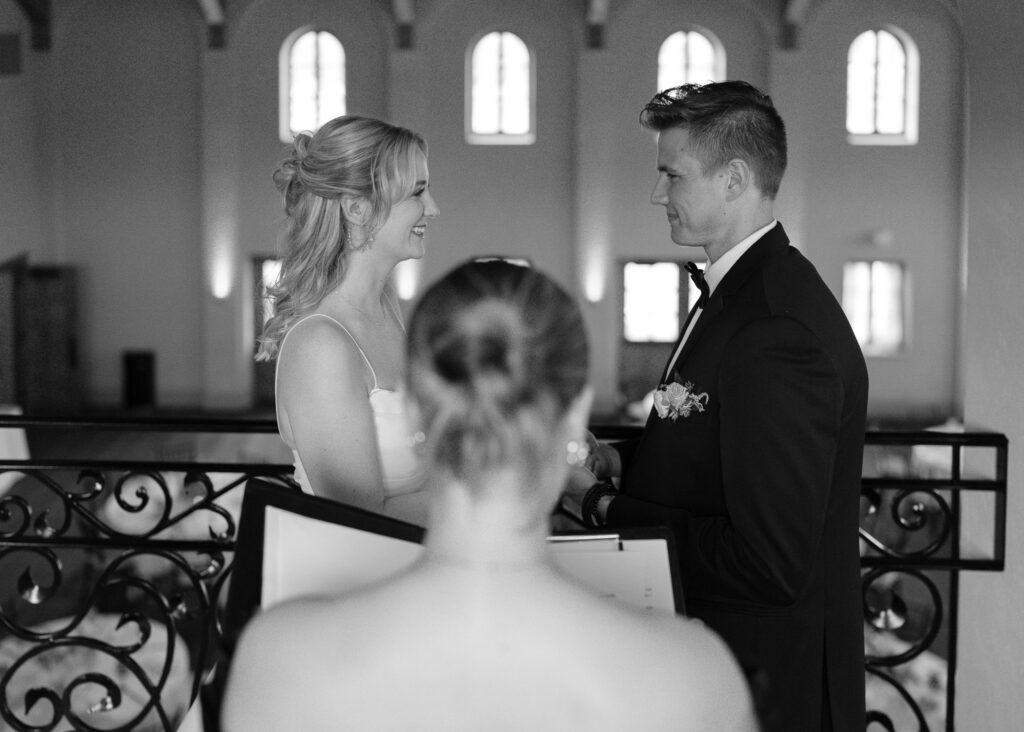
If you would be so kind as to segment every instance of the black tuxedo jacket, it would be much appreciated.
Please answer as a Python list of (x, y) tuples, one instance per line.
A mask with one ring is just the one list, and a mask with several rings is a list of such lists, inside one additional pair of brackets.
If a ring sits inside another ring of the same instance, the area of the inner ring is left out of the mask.
[(673, 420), (653, 410), (639, 439), (617, 444), (623, 463), (622, 494), (609, 505), (608, 526), (666, 525), (675, 531), (687, 610), (722, 635), (746, 670), (766, 731), (864, 730), (864, 665), (858, 537), (860, 489), (868, 382), (863, 355), (843, 311), (812, 265), (793, 247), (778, 224), (741, 256), (714, 291), (667, 380), (690, 385), (694, 393), (707, 395), (705, 407)]

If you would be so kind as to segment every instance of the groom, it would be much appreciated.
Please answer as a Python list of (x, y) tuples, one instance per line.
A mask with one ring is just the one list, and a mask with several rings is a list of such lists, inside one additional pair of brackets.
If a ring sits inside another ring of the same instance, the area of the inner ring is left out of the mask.
[(707, 256), (701, 304), (693, 311), (663, 372), (654, 408), (639, 439), (611, 445), (592, 444), (591, 466), (598, 479), (620, 478), (617, 491), (610, 482), (571, 486), (562, 499), (592, 527), (668, 525), (675, 534), (687, 610), (722, 635), (746, 670), (765, 731), (865, 730), (864, 669), (858, 538), (860, 484), (868, 382), (863, 355), (840, 306), (811, 264), (792, 246), (772, 210), (786, 162), (785, 128), (769, 97), (742, 81), (676, 87), (656, 95), (641, 113), (641, 123), (658, 134), (657, 180), (651, 202), (665, 207), (672, 240), (681, 247), (702, 248)]

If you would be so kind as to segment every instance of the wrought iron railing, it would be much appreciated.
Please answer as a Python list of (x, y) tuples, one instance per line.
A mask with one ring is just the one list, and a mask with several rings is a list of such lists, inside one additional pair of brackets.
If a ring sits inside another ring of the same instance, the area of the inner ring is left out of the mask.
[[(66, 459), (4, 460), (0, 454), (0, 475), (16, 470), (25, 476), (0, 497), (0, 730), (175, 730), (216, 671), (222, 635), (221, 614), (230, 575), (241, 495), (249, 477), (276, 476), (289, 488), (290, 464), (254, 462), (251, 453), (246, 461)], [(868, 432), (862, 495), (863, 589), (870, 729), (952, 731), (956, 648), (958, 572), (1004, 568), (1007, 441), (1003, 435), (985, 433)], [(0, 417), (0, 428), (62, 429), (77, 433), (103, 432), (274, 433), (273, 420), (152, 419), (52, 420)], [(599, 438), (616, 439), (636, 433), (636, 427), (593, 426)], [(215, 719), (206, 719), (206, 730), (215, 729)]]
[[(177, 730), (218, 660), (221, 616), (232, 560), (241, 498), (245, 483), (252, 477), (278, 476), (287, 485), (291, 464), (170, 459), (122, 460), (73, 458), (61, 459), (0, 460), (0, 475), (15, 470), (23, 476), (0, 500), (0, 730)], [(104, 432), (216, 433), (277, 432), (273, 421), (165, 419), (42, 420), (3, 418), (0, 427), (88, 433)], [(187, 457), (199, 452), (177, 439), (171, 455)]]
[(1005, 563), (1005, 544), (1008, 444), (1005, 435), (982, 432), (918, 432), (879, 431), (867, 433), (865, 470), (862, 482), (862, 592), (864, 607), (869, 728), (893, 730), (953, 731), (957, 647), (959, 572), (975, 570), (1002, 571)]

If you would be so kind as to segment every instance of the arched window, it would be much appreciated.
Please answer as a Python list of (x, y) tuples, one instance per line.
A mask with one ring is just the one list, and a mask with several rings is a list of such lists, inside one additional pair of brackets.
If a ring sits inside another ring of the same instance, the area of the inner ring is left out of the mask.
[(725, 77), (725, 56), (724, 49), (714, 36), (705, 31), (689, 30), (672, 33), (662, 44), (658, 54), (658, 91), (689, 83), (706, 83), (712, 81), (722, 81)]
[(534, 115), (533, 65), (529, 49), (521, 38), (510, 32), (490, 32), (481, 37), (472, 47), (468, 56), (467, 123), (467, 140), (474, 144), (532, 144), (535, 138)]
[(294, 35), (283, 45), (281, 55), (281, 140), (289, 143), (296, 133), (304, 130), (313, 131), (330, 119), (346, 113), (346, 74), (344, 49), (338, 38), (329, 32), (320, 30), (308, 30)]
[(847, 107), (846, 122), (849, 141), (853, 144), (913, 144), (917, 143), (918, 59), (916, 48), (908, 36), (897, 29), (891, 28), (866, 31), (857, 36), (849, 47), (847, 73)]
[(843, 272), (842, 305), (857, 338), (865, 354), (869, 356), (889, 356), (896, 355), (903, 351), (906, 343), (907, 319), (906, 305), (908, 284), (908, 274), (903, 262), (880, 260), (846, 261)]

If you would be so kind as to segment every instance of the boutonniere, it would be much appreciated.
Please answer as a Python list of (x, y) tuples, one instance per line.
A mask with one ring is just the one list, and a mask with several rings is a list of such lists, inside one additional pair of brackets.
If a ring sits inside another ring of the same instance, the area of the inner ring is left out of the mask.
[(674, 421), (679, 417), (689, 417), (692, 411), (703, 412), (709, 400), (709, 396), (706, 392), (696, 393), (691, 382), (681, 383), (674, 381), (667, 384), (661, 384), (654, 392), (654, 406), (660, 418), (668, 418)]

